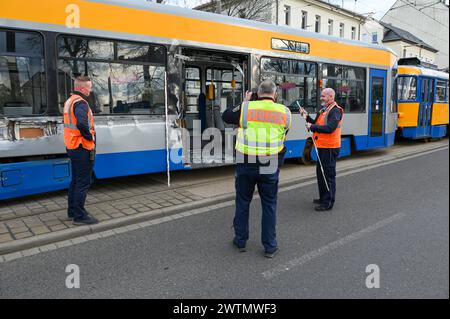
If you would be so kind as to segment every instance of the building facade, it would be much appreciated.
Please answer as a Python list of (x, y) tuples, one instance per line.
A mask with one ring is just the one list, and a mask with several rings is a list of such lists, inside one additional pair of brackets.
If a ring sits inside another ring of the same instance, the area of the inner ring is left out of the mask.
[[(441, 69), (445, 69), (449, 67), (449, 6), (445, 0), (436, 1), (424, 0), (398, 0), (384, 16), (381, 20), (381, 22), (406, 30), (439, 52), (436, 53), (435, 64)], [(404, 48), (410, 51), (413, 50), (405, 44)]]
[[(252, 0), (248, 1), (236, 0), (223, 0), (221, 1), (212, 1), (203, 5), (199, 6), (193, 9), (211, 12), (219, 12), (241, 18), (247, 18), (263, 22), (279, 25), (289, 26), (294, 28), (348, 39), (357, 40), (361, 40), (361, 29), (365, 22), (364, 16), (321, 0), (260, 0), (256, 1)], [(259, 7), (263, 12), (256, 13)]]

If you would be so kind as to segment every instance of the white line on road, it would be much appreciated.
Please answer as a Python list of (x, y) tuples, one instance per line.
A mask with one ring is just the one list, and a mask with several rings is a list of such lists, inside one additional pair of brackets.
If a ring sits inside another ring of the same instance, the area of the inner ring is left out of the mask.
[(309, 262), (349, 243), (362, 238), (367, 235), (393, 222), (401, 219), (407, 215), (403, 213), (399, 213), (392, 216), (357, 232), (353, 233), (338, 240), (328, 244), (318, 249), (312, 251), (300, 257), (291, 260), (274, 268), (264, 272), (262, 274), (265, 279), (271, 279), (294, 268), (301, 266)]

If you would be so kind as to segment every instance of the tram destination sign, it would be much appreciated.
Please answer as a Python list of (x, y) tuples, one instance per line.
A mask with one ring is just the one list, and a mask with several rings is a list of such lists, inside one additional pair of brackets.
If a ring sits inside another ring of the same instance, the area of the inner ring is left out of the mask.
[(282, 39), (276, 38), (272, 38), (272, 49), (277, 50), (292, 52), (307, 54), (311, 53), (310, 52), (310, 44), (291, 40)]

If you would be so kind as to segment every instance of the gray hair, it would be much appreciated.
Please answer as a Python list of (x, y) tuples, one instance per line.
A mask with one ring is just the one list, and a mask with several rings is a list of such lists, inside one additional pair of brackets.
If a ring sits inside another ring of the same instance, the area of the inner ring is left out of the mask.
[(333, 98), (334, 99), (336, 95), (335, 90), (331, 88), (327, 88), (323, 89), (322, 93), (324, 93), (332, 96)]
[(266, 80), (264, 80), (259, 86), (258, 91), (258, 95), (274, 95), (277, 91), (277, 87), (275, 83), (272, 80), (268, 79)]

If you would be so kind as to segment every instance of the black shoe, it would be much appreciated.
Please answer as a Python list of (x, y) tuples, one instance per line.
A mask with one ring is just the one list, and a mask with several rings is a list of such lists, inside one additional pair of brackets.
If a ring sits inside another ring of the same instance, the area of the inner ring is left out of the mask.
[(320, 199), (313, 199), (313, 204), (320, 205), (321, 203)]
[(89, 215), (87, 215), (87, 216), (81, 219), (74, 219), (73, 221), (73, 225), (80, 226), (87, 225), (91, 225), (99, 223), (97, 222), (99, 221), (95, 218)]
[(240, 253), (246, 252), (247, 251), (245, 246), (242, 247), (238, 246), (237, 242), (234, 240), (233, 241), (233, 245), (237, 248)]
[(331, 211), (332, 209), (332, 207), (330, 207), (328, 208), (321, 205), (319, 205), (315, 207), (315, 210), (318, 211)]
[(266, 251), (264, 255), (267, 259), (268, 257), (269, 259), (274, 258), (274, 256), (278, 253), (279, 249), (277, 247), (274, 251), (270, 252), (268, 252)]

